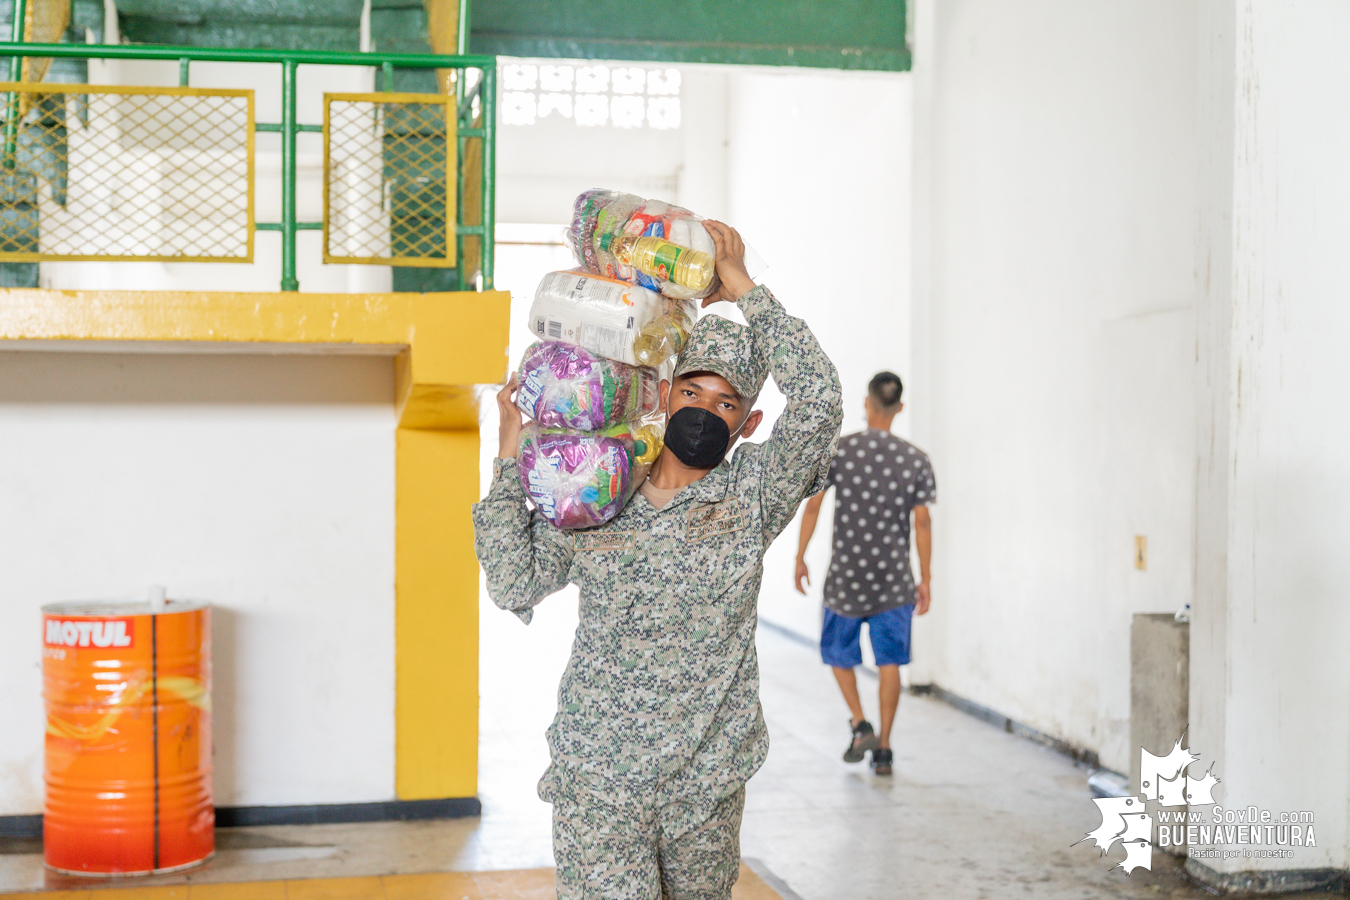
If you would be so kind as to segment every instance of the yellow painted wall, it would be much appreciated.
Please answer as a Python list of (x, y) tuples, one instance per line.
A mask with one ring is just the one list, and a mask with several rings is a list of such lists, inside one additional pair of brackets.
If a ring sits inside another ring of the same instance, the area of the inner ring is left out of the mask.
[(400, 800), (473, 796), (476, 792), (478, 691), (478, 566), (474, 554), (470, 505), (478, 499), (479, 438), (477, 432), (399, 429), (397, 434), (396, 651), (397, 681), (396, 708), (396, 789)]

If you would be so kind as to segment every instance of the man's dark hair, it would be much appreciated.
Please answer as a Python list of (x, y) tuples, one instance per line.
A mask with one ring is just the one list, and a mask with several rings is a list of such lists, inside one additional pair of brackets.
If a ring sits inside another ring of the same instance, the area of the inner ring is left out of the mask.
[(887, 413), (895, 411), (900, 404), (903, 390), (903, 384), (899, 376), (889, 371), (882, 371), (874, 376), (869, 383), (868, 388), (869, 395), (878, 411)]

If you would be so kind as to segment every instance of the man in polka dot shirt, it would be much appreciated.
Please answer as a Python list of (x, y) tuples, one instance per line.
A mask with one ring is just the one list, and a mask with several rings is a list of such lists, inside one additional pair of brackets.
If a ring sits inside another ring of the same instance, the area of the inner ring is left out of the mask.
[[(893, 757), (889, 739), (900, 697), (899, 665), (909, 664), (912, 614), (926, 614), (930, 600), (931, 527), (928, 506), (937, 500), (934, 474), (926, 453), (890, 432), (894, 417), (902, 410), (902, 381), (892, 372), (881, 372), (871, 380), (864, 404), (868, 429), (841, 438), (825, 487), (836, 487), (832, 557), (825, 584), (821, 646), (823, 662), (830, 665), (851, 713), (852, 736), (844, 755), (845, 762), (860, 762), (870, 749), (875, 774), (891, 775)], [(876, 732), (863, 714), (854, 668), (861, 663), (861, 628), (866, 623), (879, 673), (880, 729)], [(821, 490), (804, 507), (795, 576), (796, 589), (803, 595), (810, 578), (804, 556), (815, 529), (824, 494)], [(916, 586), (910, 561), (911, 512), (921, 577)]]

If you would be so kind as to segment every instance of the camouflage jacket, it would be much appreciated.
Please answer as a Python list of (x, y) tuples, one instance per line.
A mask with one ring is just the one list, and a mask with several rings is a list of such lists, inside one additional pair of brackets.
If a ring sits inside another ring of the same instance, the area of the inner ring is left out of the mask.
[(638, 493), (615, 519), (599, 528), (570, 532), (559, 531), (527, 507), (514, 459), (496, 459), (490, 491), (473, 509), (476, 550), (493, 602), (529, 623), (532, 607), (570, 582), (580, 586), (579, 627), (559, 691), (559, 711), (547, 734), (553, 763), (539, 785), (544, 800), (584, 793), (617, 808), (649, 809), (678, 801), (703, 807), (729, 795), (746, 782), (767, 757), (768, 738), (759, 703), (759, 675), (754, 640), (765, 550), (793, 517), (802, 499), (823, 489), (843, 420), (838, 374), (804, 322), (788, 315), (765, 287), (757, 287), (737, 302), (769, 359), (769, 370), (789, 402), (765, 443), (740, 445), (733, 455), (658, 511)]

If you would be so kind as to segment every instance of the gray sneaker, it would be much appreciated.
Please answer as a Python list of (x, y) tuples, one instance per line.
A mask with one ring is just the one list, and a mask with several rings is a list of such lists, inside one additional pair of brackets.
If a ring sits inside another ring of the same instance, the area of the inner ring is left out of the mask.
[(893, 753), (891, 749), (887, 748), (879, 748), (872, 751), (872, 758), (871, 765), (876, 775), (883, 776), (888, 776), (893, 774)]
[(862, 761), (865, 757), (867, 752), (875, 750), (879, 745), (879, 740), (869, 722), (864, 720), (852, 729), (852, 737), (850, 743), (843, 755), (844, 762), (854, 763)]

